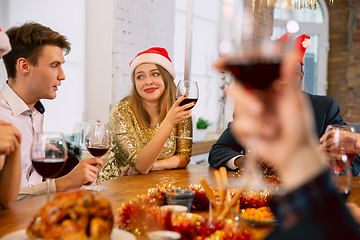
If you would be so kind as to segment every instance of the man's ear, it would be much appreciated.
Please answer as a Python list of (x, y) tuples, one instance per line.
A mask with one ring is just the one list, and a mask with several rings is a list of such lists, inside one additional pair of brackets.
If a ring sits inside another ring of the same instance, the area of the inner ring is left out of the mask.
[(17, 61), (17, 68), (22, 74), (27, 75), (30, 73), (30, 64), (28, 60), (24, 58), (19, 58)]

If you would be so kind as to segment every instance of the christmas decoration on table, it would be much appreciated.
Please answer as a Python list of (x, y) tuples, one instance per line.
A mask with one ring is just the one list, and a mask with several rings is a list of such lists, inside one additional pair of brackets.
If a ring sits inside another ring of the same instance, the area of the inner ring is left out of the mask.
[(176, 231), (182, 235), (182, 240), (193, 239), (215, 239), (219, 240), (226, 239), (251, 239), (254, 237), (251, 229), (246, 224), (242, 225), (233, 218), (232, 207), (237, 206), (243, 208), (251, 207), (256, 208), (267, 206), (270, 198), (270, 193), (262, 192), (262, 193), (247, 191), (242, 191), (242, 189), (229, 188), (226, 169), (221, 167), (220, 171), (215, 170), (215, 177), (218, 187), (209, 187), (203, 178), (198, 179), (202, 185), (191, 185), (184, 189), (196, 192), (193, 201), (191, 211), (201, 212), (209, 210), (210, 200), (216, 202), (214, 208), (217, 214), (213, 216), (203, 217), (197, 214), (189, 213), (177, 214), (171, 211), (159, 208), (166, 204), (165, 191), (174, 189), (174, 185), (164, 185), (149, 189), (146, 194), (139, 195), (127, 203), (123, 203), (118, 210), (119, 216), (117, 227), (134, 233), (143, 235), (156, 230), (165, 230)]
[(151, 189), (148, 193), (136, 197), (128, 203), (123, 203), (119, 209), (119, 218), (117, 223), (117, 227), (131, 232), (135, 234), (146, 234), (149, 232), (157, 230), (165, 230), (176, 231), (182, 235), (182, 240), (205, 239), (213, 234), (219, 234), (221, 231), (223, 238), (215, 238), (218, 239), (229, 239), (228, 236), (238, 236), (231, 239), (250, 239), (249, 230), (245, 231), (246, 228), (239, 227), (234, 231), (235, 221), (224, 221), (215, 218), (211, 221), (207, 218), (202, 217), (196, 214), (186, 214), (180, 215), (174, 214), (170, 211), (160, 209), (159, 206), (163, 203), (162, 192)]
[[(164, 185), (149, 189), (147, 193), (136, 197), (128, 203), (122, 204), (118, 210), (119, 214), (119, 218), (117, 224), (119, 228), (129, 231), (135, 234), (146, 234), (149, 232), (157, 230), (165, 230), (176, 231), (182, 235), (182, 240), (201, 239), (206, 239), (214, 234), (219, 237), (215, 239), (230, 239), (227, 237), (232, 236), (232, 239), (250, 239), (250, 235), (249, 230), (245, 231), (246, 228), (238, 227), (234, 231), (235, 221), (224, 221), (215, 218), (211, 220), (209, 218), (205, 218), (197, 214), (191, 214), (187, 213), (182, 215), (174, 214), (170, 211), (160, 209), (160, 206), (165, 205), (165, 191), (174, 187), (171, 185)], [(209, 201), (202, 187), (198, 185), (191, 185), (185, 189), (195, 191), (192, 209), (197, 209), (195, 211), (208, 210)]]

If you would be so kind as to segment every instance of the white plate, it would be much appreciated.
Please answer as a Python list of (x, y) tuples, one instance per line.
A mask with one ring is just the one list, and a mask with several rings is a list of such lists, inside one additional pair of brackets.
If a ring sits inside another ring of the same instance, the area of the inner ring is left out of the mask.
[[(124, 239), (129, 240), (136, 240), (135, 236), (131, 233), (126, 231), (115, 228), (112, 231), (110, 240)], [(1, 240), (32, 240), (26, 236), (26, 229), (22, 229), (8, 234), (2, 237)]]

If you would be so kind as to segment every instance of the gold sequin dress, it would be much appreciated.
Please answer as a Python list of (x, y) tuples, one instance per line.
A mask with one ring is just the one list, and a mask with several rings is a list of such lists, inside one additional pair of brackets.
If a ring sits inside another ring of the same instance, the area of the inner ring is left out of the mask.
[[(129, 164), (134, 170), (139, 153), (153, 137), (160, 126), (159, 124), (152, 130), (148, 128), (144, 129), (141, 129), (132, 110), (131, 109), (128, 100), (122, 100), (111, 110), (110, 117), (110, 123), (112, 134), (112, 140), (108, 162), (105, 164), (100, 173), (100, 181), (103, 181), (116, 178), (121, 177), (121, 172), (124, 167)], [(169, 137), (165, 143), (158, 159), (159, 160), (168, 158), (174, 155), (183, 155), (189, 162), (191, 157), (192, 147), (192, 140), (174, 138), (182, 133), (183, 127), (183, 122), (174, 127)], [(185, 131), (187, 136), (192, 136), (192, 120), (191, 117), (186, 120)]]

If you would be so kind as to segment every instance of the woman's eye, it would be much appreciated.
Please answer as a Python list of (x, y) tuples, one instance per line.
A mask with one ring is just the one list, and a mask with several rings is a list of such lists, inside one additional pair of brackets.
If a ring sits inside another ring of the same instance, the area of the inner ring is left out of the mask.
[(144, 77), (142, 75), (138, 75), (136, 78), (138, 80), (140, 80)]
[(153, 76), (159, 76), (161, 74), (157, 73), (153, 73)]

